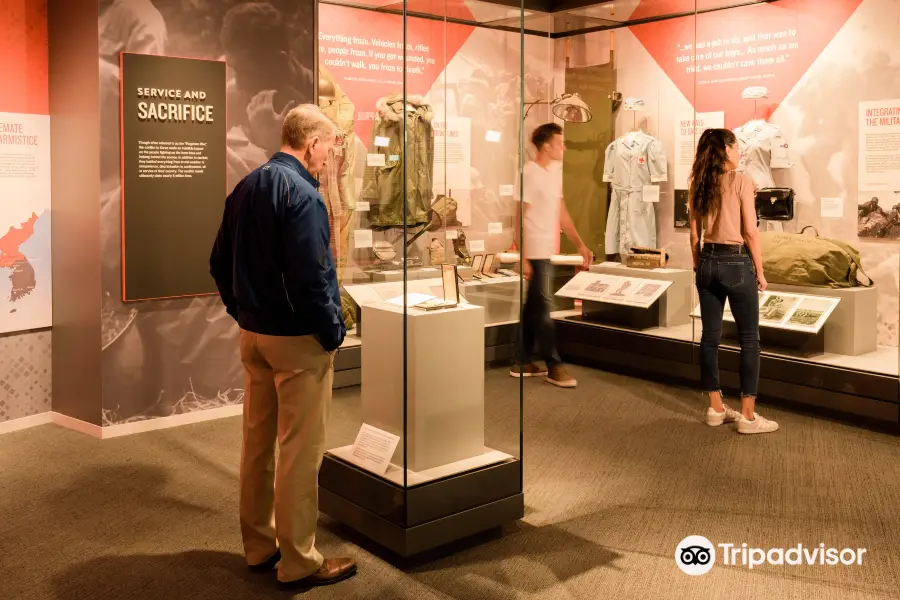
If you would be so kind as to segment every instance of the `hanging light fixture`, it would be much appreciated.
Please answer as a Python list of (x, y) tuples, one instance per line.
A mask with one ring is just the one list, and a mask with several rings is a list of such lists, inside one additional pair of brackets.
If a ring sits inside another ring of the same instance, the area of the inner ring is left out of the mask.
[(566, 122), (573, 123), (584, 123), (589, 122), (592, 118), (592, 113), (587, 103), (583, 101), (577, 93), (563, 94), (555, 99), (551, 103), (551, 112), (558, 118)]

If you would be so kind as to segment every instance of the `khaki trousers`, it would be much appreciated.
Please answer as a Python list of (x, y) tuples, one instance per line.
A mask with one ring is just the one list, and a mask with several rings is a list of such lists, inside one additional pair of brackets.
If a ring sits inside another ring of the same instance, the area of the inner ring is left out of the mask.
[[(245, 373), (245, 390), (243, 404), (243, 440), (240, 471), (240, 522), (246, 560), (251, 565), (264, 562), (280, 548), (282, 556), (277, 579), (287, 582), (308, 576), (321, 566), (324, 557), (315, 549), (315, 535), (318, 516), (318, 473), (324, 453), (326, 426), (332, 394), (334, 354), (325, 351), (314, 336), (285, 337), (261, 335), (241, 330), (240, 347)], [(275, 460), (276, 439), (279, 448), (277, 464)]]

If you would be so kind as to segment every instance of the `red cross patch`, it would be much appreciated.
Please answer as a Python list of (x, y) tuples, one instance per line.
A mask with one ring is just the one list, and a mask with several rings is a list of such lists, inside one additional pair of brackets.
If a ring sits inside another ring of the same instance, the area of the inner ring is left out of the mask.
[(638, 160), (639, 164), (643, 165), (646, 162), (644, 156), (638, 158)]

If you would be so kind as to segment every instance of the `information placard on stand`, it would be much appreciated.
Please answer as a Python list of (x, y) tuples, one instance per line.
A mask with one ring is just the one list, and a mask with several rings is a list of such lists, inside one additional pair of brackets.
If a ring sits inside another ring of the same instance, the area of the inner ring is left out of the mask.
[(601, 302), (641, 308), (650, 308), (663, 294), (670, 286), (672, 282), (585, 272), (577, 274), (571, 281), (558, 291), (556, 295), (587, 301)]
[(660, 327), (662, 320), (659, 300), (672, 283), (670, 281), (650, 280), (597, 273), (583, 272), (578, 274), (557, 292), (558, 296), (573, 298), (582, 300), (582, 319), (590, 321), (641, 330)]
[[(760, 341), (763, 346), (787, 348), (809, 355), (825, 353), (826, 344), (825, 325), (840, 302), (840, 298), (767, 291), (759, 293), (759, 311)], [(727, 338), (738, 339), (737, 325), (729, 303), (726, 299), (723, 317), (723, 336)], [(701, 308), (699, 304), (695, 307), (692, 317), (701, 318)]]
[[(840, 298), (781, 292), (768, 292), (759, 292), (759, 321), (760, 327), (778, 329), (803, 333), (816, 334), (824, 327), (826, 322), (840, 302)], [(726, 300), (723, 317), (724, 321), (733, 323), (735, 320), (728, 301)], [(699, 304), (694, 309), (693, 316), (699, 318), (701, 314), (701, 308)]]

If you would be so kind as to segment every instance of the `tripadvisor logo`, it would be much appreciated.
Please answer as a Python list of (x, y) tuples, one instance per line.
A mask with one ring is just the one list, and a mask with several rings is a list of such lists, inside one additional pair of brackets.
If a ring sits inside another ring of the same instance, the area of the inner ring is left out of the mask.
[(743, 567), (750, 569), (765, 565), (814, 566), (862, 566), (867, 552), (867, 548), (842, 548), (827, 547), (824, 543), (812, 547), (801, 544), (787, 548), (775, 548), (765, 549), (752, 547), (745, 543), (741, 544), (723, 543), (715, 545), (703, 536), (689, 536), (679, 543), (675, 552), (676, 563), (683, 572), (693, 576), (704, 575), (711, 570), (719, 557), (719, 563), (726, 566)]

